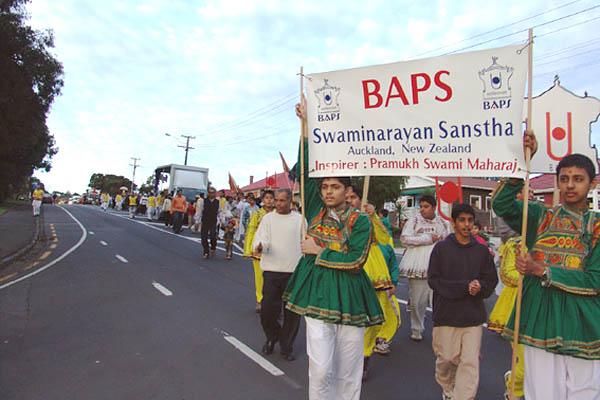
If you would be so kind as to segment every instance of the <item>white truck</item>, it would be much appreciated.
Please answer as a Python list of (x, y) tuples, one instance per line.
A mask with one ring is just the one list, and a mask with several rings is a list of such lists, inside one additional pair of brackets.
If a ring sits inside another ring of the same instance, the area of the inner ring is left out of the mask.
[(188, 201), (194, 201), (196, 195), (202, 193), (207, 194), (208, 186), (209, 185), (208, 176), (209, 169), (207, 168), (173, 164), (160, 166), (155, 169), (155, 190), (157, 193), (160, 182), (168, 182), (168, 189), (169, 193), (173, 193), (181, 189), (183, 194)]

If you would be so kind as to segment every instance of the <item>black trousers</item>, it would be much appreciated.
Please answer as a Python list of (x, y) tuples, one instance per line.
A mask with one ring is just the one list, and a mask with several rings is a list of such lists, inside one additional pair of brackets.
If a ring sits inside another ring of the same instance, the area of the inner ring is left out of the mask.
[(172, 216), (173, 218), (173, 229), (175, 233), (180, 233), (182, 229), (182, 225), (184, 221), (184, 216), (186, 215), (182, 212), (174, 212)]
[(210, 239), (210, 250), (216, 251), (217, 237), (216, 222), (211, 224), (211, 223), (202, 222), (201, 227), (201, 240), (203, 248), (203, 254), (208, 256), (209, 252), (209, 237)]
[[(260, 315), (262, 327), (268, 341), (279, 341), (281, 354), (291, 354), (293, 350), (293, 344), (297, 335), (300, 323), (300, 316), (292, 311), (286, 309), (282, 297), (287, 285), (288, 281), (292, 274), (290, 273), (263, 271), (263, 277), (264, 281), (263, 288), (263, 299), (261, 305), (261, 311)], [(280, 325), (279, 318), (283, 308), (283, 325)]]

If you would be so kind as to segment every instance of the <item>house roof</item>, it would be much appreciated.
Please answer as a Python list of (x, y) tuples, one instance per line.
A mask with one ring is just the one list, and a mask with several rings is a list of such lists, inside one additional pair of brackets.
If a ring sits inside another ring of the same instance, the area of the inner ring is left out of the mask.
[[(243, 192), (254, 191), (263, 189), (269, 186), (271, 189), (294, 188), (294, 190), (297, 186), (297, 183), (292, 182), (289, 178), (287, 173), (281, 172), (262, 179), (254, 182), (246, 186), (239, 188)], [(271, 178), (275, 180), (275, 185), (268, 185), (266, 181)]]
[(530, 179), (530, 186), (534, 191), (553, 190), (554, 186), (555, 178), (555, 174), (544, 174)]

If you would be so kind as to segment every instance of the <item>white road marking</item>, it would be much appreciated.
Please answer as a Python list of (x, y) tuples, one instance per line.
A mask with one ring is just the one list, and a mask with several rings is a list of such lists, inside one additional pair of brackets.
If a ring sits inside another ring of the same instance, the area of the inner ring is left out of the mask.
[(24, 280), (41, 272), (49, 268), (57, 263), (62, 260), (78, 248), (86, 240), (87, 236), (87, 231), (81, 222), (75, 218), (72, 214), (61, 206), (56, 206), (62, 210), (70, 216), (79, 226), (82, 231), (82, 235), (77, 243), (58, 257), (42, 267), (34, 271), (15, 280), (0, 286), (0, 290), (6, 288)]
[(92, 231), (88, 231), (88, 232), (90, 235), (94, 235), (96, 234)]
[(281, 376), (285, 375), (285, 373), (253, 350), (243, 343), (236, 338), (224, 332), (224, 339), (234, 346), (237, 349), (272, 375), (277, 376)]
[[(126, 216), (113, 213), (108, 213), (108, 214), (127, 220), (141, 224), (149, 228), (171, 235), (184, 239), (197, 243), (201, 243), (201, 239), (197, 238), (189, 237), (174, 233), (158, 227), (151, 225), (153, 224), (148, 222), (132, 219)], [(234, 251), (233, 254), (243, 256), (243, 253), (238, 252)], [(220, 247), (216, 248), (220, 250), (225, 251), (225, 249)]]
[(108, 243), (104, 241), (100, 241), (100, 244), (104, 246), (107, 246), (108, 244)]
[(156, 289), (164, 295), (167, 296), (172, 296), (173, 294), (171, 291), (159, 283), (154, 281), (152, 284)]
[(119, 260), (124, 263), (128, 263), (128, 260), (126, 259), (122, 256), (118, 254), (116, 254), (115, 257)]

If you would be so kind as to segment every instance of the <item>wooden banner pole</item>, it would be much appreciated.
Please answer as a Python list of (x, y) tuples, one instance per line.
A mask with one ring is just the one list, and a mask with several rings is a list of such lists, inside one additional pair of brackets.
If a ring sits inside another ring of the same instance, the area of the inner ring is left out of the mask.
[(366, 176), (364, 180), (362, 196), (361, 205), (361, 211), (364, 211), (365, 206), (368, 202), (368, 197), (370, 181), (370, 176)]
[[(510, 393), (509, 400), (515, 400), (515, 383), (516, 367), (519, 342), (519, 338), (521, 311), (523, 280), (523, 275), (520, 274), (518, 280), (517, 295), (515, 307), (514, 331), (512, 345), (511, 376)], [(526, 172), (526, 176), (523, 193), (523, 207), (520, 252), (522, 254), (527, 253), (526, 239), (528, 214), (529, 192), (529, 176), (531, 156), (531, 150), (528, 146), (525, 150)], [(533, 29), (530, 28), (528, 38), (528, 82), (527, 105), (527, 111), (526, 130), (530, 130), (532, 126), (532, 89), (533, 45)]]
[[(304, 138), (307, 137), (307, 116), (303, 115), (301, 119), (300, 149), (300, 187), (301, 207), (301, 211), (304, 222), (306, 220), (305, 193), (305, 165)], [(303, 66), (300, 69), (300, 102), (301, 106), (304, 106), (304, 81)], [(306, 110), (303, 111), (306, 113)]]

